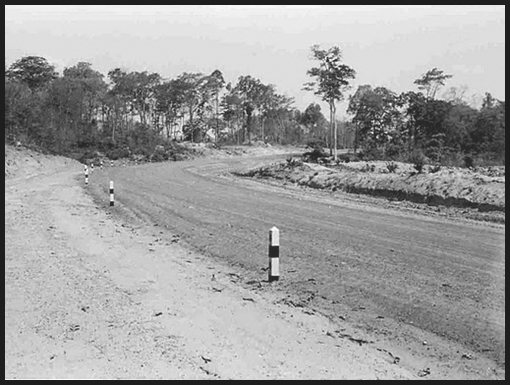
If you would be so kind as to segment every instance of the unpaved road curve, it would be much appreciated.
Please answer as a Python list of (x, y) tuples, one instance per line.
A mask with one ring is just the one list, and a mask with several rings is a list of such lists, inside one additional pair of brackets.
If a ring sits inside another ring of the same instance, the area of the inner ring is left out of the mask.
[(115, 180), (116, 212), (137, 216), (145, 221), (167, 227), (199, 251), (240, 272), (245, 287), (254, 287), (253, 282), (263, 282), (266, 278), (268, 229), (276, 225), (281, 231), (281, 282), (266, 289), (283, 302), (314, 309), (328, 316), (341, 327), (354, 326), (371, 342), (400, 357), (400, 364), (417, 371), (424, 366), (430, 367), (431, 377), (442, 378), (504, 378), (505, 350), (505, 287), (504, 226), (461, 222), (351, 204), (339, 194), (337, 199), (322, 198), (228, 177), (217, 177), (216, 173), (260, 163), (265, 159), (236, 158), (229, 160), (200, 160), (108, 169), (92, 176), (89, 188), (106, 206), (108, 201), (108, 180)]
[[(351, 341), (356, 337), (349, 328), (337, 336), (335, 324), (322, 315), (309, 315), (301, 309), (275, 303), (276, 297), (269, 291), (253, 292), (237, 284), (234, 272), (182, 247), (173, 233), (163, 227), (145, 223), (136, 226), (114, 219), (110, 212), (97, 207), (82, 185), (82, 166), (76, 163), (56, 172), (46, 169), (46, 175), (6, 180), (5, 195), (5, 379), (90, 378), (121, 379), (414, 379), (419, 375), (389, 361), (390, 353)], [(90, 189), (98, 179), (92, 176)]]

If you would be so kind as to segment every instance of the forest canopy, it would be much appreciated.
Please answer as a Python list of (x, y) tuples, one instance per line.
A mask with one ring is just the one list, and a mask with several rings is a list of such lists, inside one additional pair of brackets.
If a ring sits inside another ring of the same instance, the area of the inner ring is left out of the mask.
[[(58, 74), (46, 58), (26, 55), (5, 68), (5, 143), (32, 144), (51, 152), (68, 156), (93, 150), (102, 151), (112, 156), (152, 152), (156, 146), (174, 141), (213, 142), (217, 144), (248, 144), (257, 141), (273, 144), (315, 144), (333, 149), (350, 148), (366, 159), (403, 159), (418, 151), (431, 162), (443, 163), (470, 157), (486, 162), (505, 164), (505, 103), (486, 93), (481, 107), (476, 108), (465, 102), (461, 89), (452, 88), (440, 98), (440, 91), (455, 74), (446, 74), (436, 67), (418, 76), (408, 91), (398, 94), (384, 87), (367, 84), (360, 85), (348, 95), (349, 81), (355, 78), (356, 70), (344, 64), (340, 49), (336, 45), (324, 51), (314, 44), (311, 48), (313, 58), (320, 63), (306, 72), (312, 79), (305, 87), (330, 106), (329, 120), (325, 118), (319, 103), (312, 103), (302, 112), (294, 106), (294, 100), (278, 91), (274, 84), (266, 84), (251, 75), (243, 75), (230, 83), (218, 69), (209, 74), (197, 72), (185, 72), (172, 79), (166, 79), (157, 73), (124, 70), (117, 67), (104, 74), (94, 69), (92, 63), (80, 62)], [(338, 119), (335, 114), (337, 103), (346, 102), (348, 116)]]

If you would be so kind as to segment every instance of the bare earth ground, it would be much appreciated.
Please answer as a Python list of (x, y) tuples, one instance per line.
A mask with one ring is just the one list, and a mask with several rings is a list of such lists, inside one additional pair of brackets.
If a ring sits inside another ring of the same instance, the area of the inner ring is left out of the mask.
[[(62, 158), (47, 157), (6, 147), (6, 298), (6, 378), (213, 378), (360, 378), (481, 379), (504, 378), (504, 367), (478, 353), (407, 324), (382, 317), (366, 325), (379, 324), (380, 332), (389, 333), (389, 340), (357, 326), (372, 315), (370, 307), (342, 311), (340, 323), (313, 310), (303, 298), (284, 297), (277, 287), (258, 281), (255, 291), (253, 282), (239, 277), (239, 269), (200, 255), (179, 241), (179, 236), (160, 224), (165, 221), (124, 221), (86, 194), (76, 179), (82, 172), (82, 165)], [(165, 164), (119, 169), (118, 180), (143, 182), (149, 166), (164, 171)], [(500, 297), (491, 303), (478, 308), (490, 310), (489, 318), (480, 311), (473, 315), (499, 330), (501, 325)], [(187, 206), (174, 213), (191, 218), (191, 225), (182, 217), (181, 225), (193, 233), (193, 214), (208, 208)], [(448, 297), (467, 292), (453, 276), (440, 290)], [(222, 169), (222, 165), (206, 162), (193, 167), (201, 173)], [(310, 288), (322, 289), (322, 282), (306, 281), (298, 289), (310, 294)], [(355, 254), (348, 252), (346, 273), (356, 273)], [(169, 184), (170, 188), (183, 188), (200, 181), (187, 176), (180, 184)], [(96, 173), (91, 179), (91, 190), (106, 177)], [(418, 302), (433, 293), (408, 293)], [(296, 197), (303, 193), (290, 184), (285, 190)], [(251, 183), (231, 180), (263, 191), (271, 190)], [(479, 268), (475, 281), (486, 279), (484, 270)], [(489, 290), (500, 293), (500, 278)], [(467, 305), (479, 301), (469, 292)], [(196, 232), (203, 239), (211, 227)], [(369, 200), (361, 202), (361, 206), (381, 204)], [(401, 335), (396, 341), (391, 340), (393, 331)], [(421, 349), (431, 352), (421, 356), (415, 352)], [(427, 287), (433, 287), (440, 282), (424, 282)], [(127, 197), (121, 197), (120, 205), (129, 202)], [(40, 169), (42, 165), (50, 163), (53, 168)], [(438, 311), (445, 303), (437, 302)]]
[(423, 173), (417, 173), (412, 164), (391, 162), (399, 168), (391, 174), (387, 167), (388, 162), (378, 161), (361, 161), (346, 163), (327, 167), (312, 163), (289, 163), (285, 161), (268, 164), (252, 169), (238, 170), (236, 174), (275, 182), (279, 184), (301, 186), (332, 192), (339, 191), (346, 191), (352, 194), (363, 194), (366, 202), (371, 201), (368, 196), (383, 198), (374, 200), (380, 205), (386, 201), (395, 202), (394, 207), (399, 208), (403, 206), (431, 212), (442, 212), (446, 215), (498, 223), (505, 223), (505, 166), (471, 169), (452, 167), (444, 167), (434, 172), (429, 171), (433, 166), (425, 165)]
[(5, 216), (5, 378), (122, 378), (211, 379), (289, 378), (312, 379), (373, 378), (417, 378), (416, 374), (388, 361), (388, 354), (347, 339), (330, 338), (335, 328), (324, 316), (307, 314), (300, 309), (273, 303), (269, 297), (244, 289), (232, 282), (228, 271), (218, 269), (212, 262), (172, 242), (173, 235), (162, 228), (136, 228), (114, 220), (110, 214), (98, 208), (75, 180), (76, 175), (82, 172), (82, 165), (72, 161), (5, 148), (10, 160), (6, 163)]

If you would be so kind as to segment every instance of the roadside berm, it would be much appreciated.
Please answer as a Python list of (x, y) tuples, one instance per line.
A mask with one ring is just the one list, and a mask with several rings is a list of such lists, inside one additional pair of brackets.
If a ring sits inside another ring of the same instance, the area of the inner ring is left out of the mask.
[(278, 180), (284, 183), (289, 183), (321, 190), (340, 191), (384, 197), (393, 200), (403, 200), (435, 206), (442, 205), (448, 207), (474, 208), (481, 212), (505, 212), (505, 167), (497, 167), (477, 168), (473, 169), (453, 167), (442, 167), (425, 165), (420, 173), (410, 164), (398, 162), (366, 161), (343, 163), (328, 167), (314, 163), (309, 163), (296, 159), (289, 158), (286, 162), (279, 162), (249, 170), (240, 171), (235, 174), (242, 176)]

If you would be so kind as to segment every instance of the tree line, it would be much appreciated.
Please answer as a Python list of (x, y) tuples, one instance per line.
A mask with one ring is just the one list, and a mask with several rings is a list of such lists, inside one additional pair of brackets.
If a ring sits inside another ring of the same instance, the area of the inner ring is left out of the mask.
[(451, 75), (446, 75), (436, 67), (414, 81), (421, 92), (409, 91), (398, 94), (384, 87), (359, 86), (356, 91), (350, 98), (347, 110), (353, 117), (351, 122), (356, 133), (354, 146), (359, 146), (366, 155), (372, 158), (392, 158), (401, 159), (402, 155), (414, 157), (418, 156), (439, 164), (472, 165), (474, 157), (482, 164), (504, 164), (505, 156), (505, 102), (496, 99), (489, 93), (485, 94), (481, 108), (477, 109), (470, 106), (459, 97), (446, 100), (435, 98), (437, 91)]
[[(440, 162), (454, 155), (469, 154), (504, 163), (505, 102), (497, 100), (487, 93), (480, 109), (472, 108), (460, 98), (437, 99), (437, 92), (451, 76), (435, 67), (414, 82), (418, 90), (397, 94), (387, 88), (361, 84), (351, 96), (346, 95), (356, 74), (355, 70), (344, 63), (341, 50), (336, 46), (324, 50), (315, 44), (311, 49), (311, 58), (319, 64), (306, 72), (312, 80), (303, 85), (304, 89), (312, 91), (328, 104), (330, 115), (326, 120), (318, 103), (312, 103), (303, 112), (293, 106), (294, 100), (278, 92), (275, 86), (248, 75), (241, 75), (234, 83), (226, 81), (220, 69), (210, 73), (186, 72), (167, 80), (157, 73), (124, 70), (116, 68), (103, 75), (87, 62), (80, 62), (59, 74), (44, 57), (26, 56), (5, 67), (5, 143), (34, 143), (50, 151), (66, 155), (90, 149), (98, 149), (122, 156), (123, 152), (148, 154), (156, 145), (178, 140), (198, 142), (210, 141), (220, 144), (248, 144), (255, 141), (277, 144), (303, 144), (313, 142), (329, 147), (331, 156), (337, 157), (337, 147), (350, 148), (368, 158), (401, 158), (419, 150), (431, 160)], [(347, 100), (349, 119), (336, 119), (337, 103)]]
[[(496, 99), (486, 92), (481, 108), (476, 109), (468, 105), (462, 98), (462, 92), (455, 92), (455, 88), (451, 89), (449, 100), (437, 99), (437, 92), (452, 76), (437, 68), (433, 68), (414, 81), (419, 91), (409, 91), (398, 94), (385, 87), (373, 87), (369, 85), (360, 85), (354, 93), (348, 97), (347, 113), (353, 117), (348, 121), (343, 122), (344, 139), (343, 146), (354, 147), (354, 154), (360, 148), (359, 157), (367, 159), (390, 159), (423, 163), (425, 161), (441, 164), (472, 165), (476, 157), (479, 163), (490, 163), (505, 164), (505, 102)], [(350, 89), (350, 80), (355, 79), (356, 71), (343, 63), (341, 50), (336, 46), (325, 50), (316, 45), (311, 47), (313, 58), (319, 62), (319, 66), (311, 69), (307, 72), (314, 80), (305, 84), (305, 89), (311, 90), (330, 106), (329, 136), (324, 137), (332, 155), (337, 160), (336, 150), (338, 145), (337, 122), (335, 118), (336, 104), (344, 100), (346, 91)], [(355, 134), (348, 136), (348, 131)]]
[(157, 73), (133, 71), (129, 72), (118, 68), (109, 71), (106, 77), (94, 69), (90, 63), (80, 62), (58, 74), (45, 58), (27, 55), (5, 69), (5, 142), (33, 142), (58, 153), (65, 153), (77, 148), (100, 147), (128, 147), (134, 151), (164, 140), (187, 140), (195, 142), (210, 141), (221, 143), (249, 143), (255, 140), (283, 144), (303, 141), (300, 136), (302, 129), (300, 112), (292, 106), (293, 99), (278, 93), (274, 85), (264, 83), (250, 75), (240, 76), (234, 84), (226, 82), (220, 70), (216, 70), (209, 74), (185, 72), (172, 79), (164, 79)]

